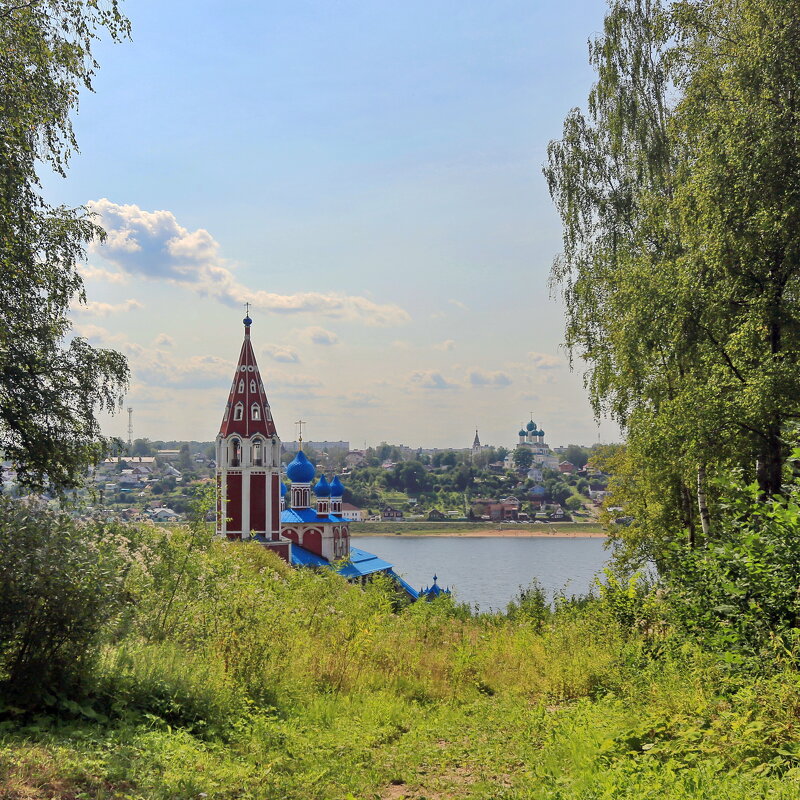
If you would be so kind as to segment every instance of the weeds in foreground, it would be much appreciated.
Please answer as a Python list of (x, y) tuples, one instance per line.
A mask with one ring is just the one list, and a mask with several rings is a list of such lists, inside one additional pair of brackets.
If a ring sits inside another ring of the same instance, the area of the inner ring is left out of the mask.
[(800, 679), (788, 662), (768, 677), (738, 672), (676, 633), (634, 585), (608, 583), (599, 599), (549, 604), (533, 586), (504, 614), (471, 616), (447, 597), (396, 611), (391, 586), (378, 581), (361, 591), (333, 574), (290, 570), (258, 546), (220, 542), (191, 533), (143, 527), (116, 533), (115, 544), (127, 565), (116, 612), (105, 623), (94, 654), (83, 662), (79, 694), (49, 694), (26, 707), (6, 705), (0, 725), (0, 798), (241, 798), (490, 798), (795, 797), (800, 777)]

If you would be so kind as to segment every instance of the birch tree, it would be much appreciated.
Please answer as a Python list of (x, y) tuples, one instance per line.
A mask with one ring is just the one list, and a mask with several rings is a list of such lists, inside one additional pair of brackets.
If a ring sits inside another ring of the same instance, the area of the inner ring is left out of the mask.
[(620, 422), (628, 437), (626, 484), (642, 542), (679, 537), (691, 544), (714, 533), (713, 496), (706, 481), (722, 468), (741, 467), (767, 496), (781, 491), (781, 471), (800, 405), (800, 381), (797, 306), (797, 259), (800, 254), (797, 193), (800, 182), (796, 108), (800, 74), (800, 4), (795, 0), (701, 0), (669, 3), (656, 0), (616, 0), (609, 5), (603, 35), (590, 44), (590, 57), (598, 76), (585, 113), (574, 109), (565, 121), (563, 138), (550, 145), (545, 173), (564, 224), (564, 251), (554, 263), (553, 279), (563, 290), (567, 308), (567, 345), (588, 364), (586, 381), (596, 413), (607, 413)]
[(33, 487), (64, 488), (76, 484), (87, 464), (100, 456), (106, 444), (96, 420), (97, 411), (114, 409), (129, 375), (124, 357), (114, 351), (93, 348), (82, 338), (70, 338), (69, 306), (86, 300), (78, 268), (88, 242), (102, 233), (84, 208), (51, 207), (42, 196), (36, 168), (43, 163), (62, 176), (77, 145), (70, 121), (81, 89), (89, 89), (96, 66), (91, 49), (102, 32), (117, 40), (128, 35), (128, 23), (113, 0), (105, 4), (91, 0), (13, 0), (0, 3), (0, 248), (0, 452), (15, 463), (21, 482)]

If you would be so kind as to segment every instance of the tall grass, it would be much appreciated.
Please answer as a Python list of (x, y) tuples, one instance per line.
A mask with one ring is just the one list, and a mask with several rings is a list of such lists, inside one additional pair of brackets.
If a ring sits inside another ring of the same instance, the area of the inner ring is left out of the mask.
[(789, 661), (768, 679), (738, 673), (675, 632), (632, 587), (611, 584), (600, 599), (550, 604), (532, 587), (503, 614), (474, 615), (448, 597), (399, 608), (392, 584), (378, 580), (361, 590), (332, 573), (290, 569), (259, 545), (217, 541), (200, 530), (162, 530), (145, 526), (128, 532), (124, 609), (109, 623), (90, 687), (78, 703), (0, 722), (0, 797), (177, 798), (258, 798), (479, 797), (494, 798), (787, 797), (800, 771), (800, 681)]

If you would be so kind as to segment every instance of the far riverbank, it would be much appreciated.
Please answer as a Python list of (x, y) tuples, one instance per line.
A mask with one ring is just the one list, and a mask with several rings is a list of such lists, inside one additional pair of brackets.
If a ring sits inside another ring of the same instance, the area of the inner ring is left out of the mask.
[(351, 523), (350, 528), (351, 537), (374, 536), (435, 537), (454, 537), (551, 538), (606, 538), (606, 534), (600, 525), (596, 523), (505, 524), (428, 522), (370, 522), (366, 523)]

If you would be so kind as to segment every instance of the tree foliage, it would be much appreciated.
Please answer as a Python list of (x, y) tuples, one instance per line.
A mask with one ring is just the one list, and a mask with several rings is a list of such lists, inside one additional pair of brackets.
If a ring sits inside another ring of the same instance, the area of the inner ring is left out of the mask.
[(24, 504), (0, 497), (0, 682), (3, 694), (12, 694), (16, 700), (37, 700), (43, 693), (70, 690), (70, 682), (78, 681), (92, 665), (100, 632), (119, 612), (124, 602), (123, 588), (127, 549), (119, 544), (110, 530), (96, 524), (80, 525), (65, 515), (55, 514), (40, 506)]
[(800, 3), (772, 0), (697, 0), (671, 3), (659, 0), (611, 0), (603, 34), (590, 44), (590, 59), (598, 74), (585, 114), (575, 108), (565, 121), (563, 139), (551, 143), (545, 173), (564, 224), (564, 251), (554, 264), (553, 277), (563, 288), (568, 310), (567, 344), (590, 365), (585, 378), (596, 413), (611, 413), (629, 437), (617, 498), (629, 502), (645, 539), (682, 530), (689, 544), (714, 535), (715, 493), (708, 479), (733, 466), (758, 483), (764, 498), (782, 491), (782, 468), (800, 409), (800, 224), (800, 150), (796, 143), (800, 73)]
[(81, 337), (65, 341), (71, 329), (67, 311), (72, 303), (86, 301), (82, 281), (76, 267), (91, 239), (104, 235), (85, 208), (50, 207), (41, 196), (36, 164), (43, 163), (62, 176), (77, 146), (70, 120), (81, 88), (89, 89), (96, 66), (91, 50), (103, 29), (116, 41), (128, 35), (128, 23), (113, 0), (105, 4), (91, 0), (42, 0), (23, 3), (0, 3), (0, 162), (3, 166), (0, 176), (0, 447), (6, 457), (15, 461), (21, 481), (35, 487), (64, 487), (73, 484), (85, 464), (99, 456), (105, 444), (94, 415), (99, 409), (114, 410), (128, 375), (125, 359), (115, 351), (93, 348)]
[(514, 452), (513, 457), (513, 461), (516, 468), (520, 471), (527, 471), (531, 466), (533, 462), (533, 453), (529, 448), (523, 447), (518, 447)]

